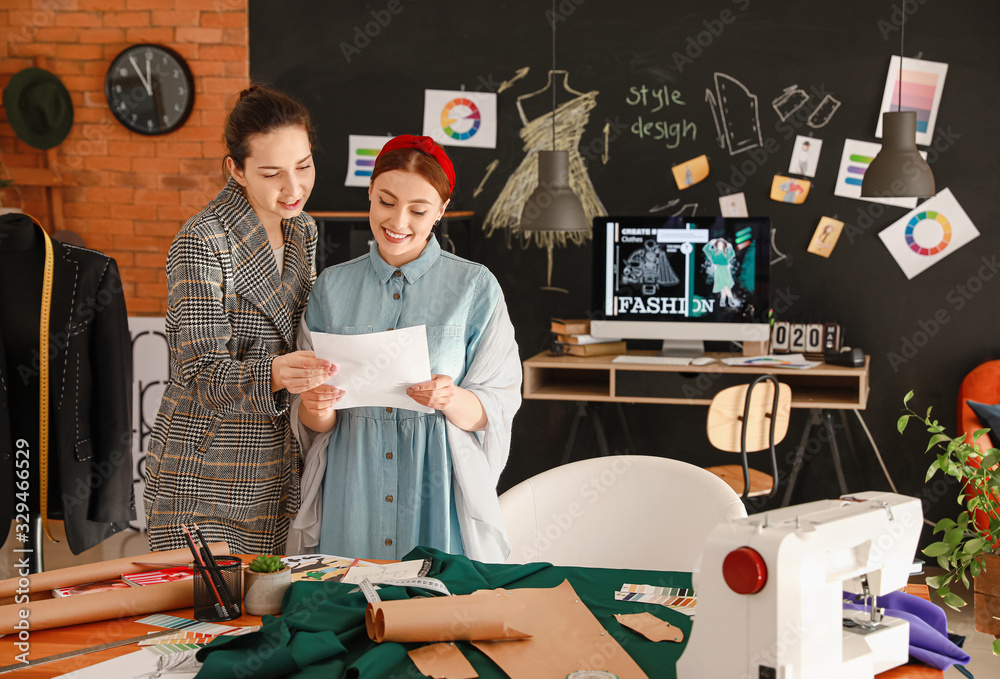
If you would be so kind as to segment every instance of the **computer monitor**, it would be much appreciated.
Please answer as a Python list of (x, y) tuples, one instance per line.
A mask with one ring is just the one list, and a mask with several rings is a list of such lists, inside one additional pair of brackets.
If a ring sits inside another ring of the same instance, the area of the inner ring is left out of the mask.
[(699, 356), (704, 354), (704, 341), (763, 341), (769, 338), (770, 219), (765, 217), (736, 218), (700, 217), (608, 216), (593, 219), (593, 300), (591, 332), (595, 337), (663, 340), (663, 354), (677, 356)]

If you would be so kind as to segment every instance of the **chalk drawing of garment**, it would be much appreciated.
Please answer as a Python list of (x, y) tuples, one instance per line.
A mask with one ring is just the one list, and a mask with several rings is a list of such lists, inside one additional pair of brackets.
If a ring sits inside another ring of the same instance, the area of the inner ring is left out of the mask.
[[(594, 217), (605, 215), (606, 209), (598, 197), (589, 177), (583, 157), (579, 150), (579, 144), (592, 109), (596, 106), (597, 91), (590, 91), (560, 104), (555, 110), (555, 145), (557, 150), (569, 150), (569, 186), (581, 201), (587, 222), (585, 231), (565, 232), (537, 231), (523, 232), (519, 229), (522, 210), (538, 183), (538, 168), (537, 155), (540, 150), (553, 150), (553, 128), (551, 112), (527, 122), (519, 103), (518, 107), (525, 125), (519, 133), (526, 156), (508, 179), (503, 189), (485, 217), (483, 227), (488, 238), (498, 229), (505, 230), (541, 247), (563, 246), (568, 241), (580, 245), (592, 237), (592, 221)], [(564, 85), (567, 91), (574, 92)]]

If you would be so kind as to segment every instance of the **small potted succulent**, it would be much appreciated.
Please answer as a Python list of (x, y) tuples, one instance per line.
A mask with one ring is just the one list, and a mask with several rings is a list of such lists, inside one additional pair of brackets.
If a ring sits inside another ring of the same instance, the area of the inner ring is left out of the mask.
[(244, 593), (244, 607), (246, 612), (258, 616), (280, 614), (283, 597), (291, 582), (291, 569), (283, 563), (279, 557), (273, 556), (258, 555), (249, 565), (249, 569), (245, 572)]
[(905, 414), (898, 419), (897, 427), (901, 434), (911, 419), (919, 421), (931, 435), (925, 452), (936, 449), (936, 458), (928, 469), (925, 480), (929, 481), (938, 472), (957, 479), (961, 487), (957, 500), (960, 510), (957, 516), (943, 518), (934, 526), (934, 535), (941, 534), (940, 540), (929, 545), (923, 550), (923, 554), (936, 560), (945, 573), (927, 578), (927, 583), (951, 607), (957, 609), (967, 603), (950, 589), (951, 584), (960, 581), (971, 590), (969, 577), (973, 577), (976, 606), (976, 629), (998, 637), (993, 646), (994, 653), (1000, 655), (1000, 560), (1000, 450), (991, 447), (983, 451), (975, 443), (989, 432), (986, 428), (954, 438), (947, 435), (939, 421), (931, 418), (931, 408), (922, 416), (907, 405), (913, 396), (912, 390), (904, 399)]

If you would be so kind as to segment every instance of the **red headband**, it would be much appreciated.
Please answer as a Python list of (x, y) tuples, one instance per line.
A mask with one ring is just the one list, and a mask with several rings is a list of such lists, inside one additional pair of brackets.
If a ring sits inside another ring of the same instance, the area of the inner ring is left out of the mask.
[(434, 142), (429, 136), (400, 135), (387, 142), (380, 151), (379, 156), (387, 152), (400, 149), (414, 148), (433, 157), (444, 171), (449, 181), (451, 189), (455, 188), (456, 178), (454, 168), (452, 163), (443, 149)]

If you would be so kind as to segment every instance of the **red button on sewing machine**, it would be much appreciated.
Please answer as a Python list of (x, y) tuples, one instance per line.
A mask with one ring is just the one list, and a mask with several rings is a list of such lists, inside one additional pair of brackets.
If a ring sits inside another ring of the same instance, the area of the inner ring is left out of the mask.
[(741, 547), (729, 553), (723, 561), (723, 574), (726, 582), (732, 590), (740, 594), (753, 594), (762, 590), (767, 580), (767, 568), (763, 558), (757, 551), (749, 547)]

